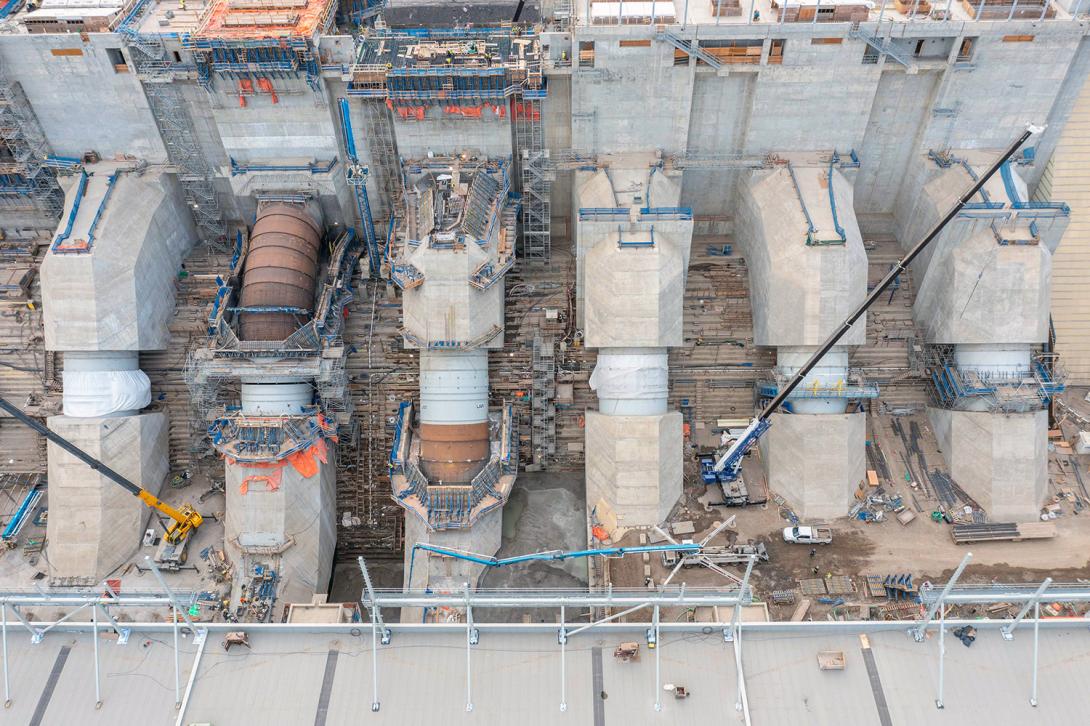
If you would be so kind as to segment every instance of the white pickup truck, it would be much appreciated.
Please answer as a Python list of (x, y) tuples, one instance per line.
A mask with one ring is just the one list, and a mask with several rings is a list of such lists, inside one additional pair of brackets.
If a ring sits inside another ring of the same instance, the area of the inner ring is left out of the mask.
[(833, 539), (833, 533), (830, 527), (798, 525), (784, 528), (783, 533), (784, 542), (802, 544), (827, 544), (831, 543)]

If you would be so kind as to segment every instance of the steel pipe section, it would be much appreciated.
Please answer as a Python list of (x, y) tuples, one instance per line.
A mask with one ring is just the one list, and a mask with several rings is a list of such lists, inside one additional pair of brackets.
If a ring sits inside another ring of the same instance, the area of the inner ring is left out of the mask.
[(1031, 357), (1030, 344), (1020, 345), (958, 344), (955, 349), (955, 359), (958, 369), (962, 371), (972, 371), (985, 378), (994, 377), (1021, 378), (1031, 375)]
[(69, 351), (64, 353), (63, 388), (63, 415), (79, 418), (134, 416), (151, 402), (150, 379), (139, 367), (138, 351), (97, 351), (91, 352)]
[(668, 349), (657, 348), (603, 348), (599, 350), (596, 365), (588, 384), (598, 395), (600, 413), (612, 416), (647, 416), (662, 415), (668, 413)]
[[(835, 389), (839, 382), (847, 382), (849, 369), (849, 354), (845, 347), (832, 348), (803, 379), (797, 390), (804, 391), (813, 387)], [(788, 398), (792, 411), (799, 414), (841, 414), (846, 412), (849, 399), (842, 397), (830, 397), (828, 398)], [(810, 357), (816, 348), (781, 347), (777, 349), (777, 362), (780, 373), (788, 379), (795, 374)]]
[(490, 455), (488, 412), (488, 366), (487, 349), (468, 351), (420, 351), (420, 427), (419, 432), (421, 469), (431, 482), (452, 484), (469, 482), (483, 467)]
[[(305, 209), (285, 203), (275, 203), (261, 207), (254, 225), (243, 271), (240, 298), (240, 307), (290, 307), (312, 310), (314, 303), (321, 235), (320, 224)], [(294, 314), (280, 312), (240, 312), (239, 338), (243, 341), (281, 341), (292, 335), (301, 324)]]
[(241, 386), (241, 403), (242, 413), (249, 416), (265, 416), (298, 415), (302, 413), (302, 409), (313, 402), (314, 385), (306, 381), (291, 381), (289, 382), (243, 382)]

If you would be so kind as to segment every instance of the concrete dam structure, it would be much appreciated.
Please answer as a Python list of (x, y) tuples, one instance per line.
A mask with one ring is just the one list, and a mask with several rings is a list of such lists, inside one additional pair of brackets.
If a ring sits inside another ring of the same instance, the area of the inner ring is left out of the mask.
[[(232, 691), (251, 693), (247, 663), (314, 652), (326, 665), (311, 711), (331, 714), (349, 676), (377, 692), (402, 637), (435, 657), (416, 677), (436, 686), (419, 713), (462, 698), (438, 635), (455, 637), (470, 709), (482, 622), (502, 623), (514, 646), (489, 652), (502, 676), (547, 680), (514, 631), (552, 630), (580, 720), (643, 722), (616, 683), (645, 682), (668, 714), (745, 675), (740, 623), (866, 618), (867, 622), (987, 617), (1084, 617), (1080, 592), (993, 594), (921, 586), (956, 578), (969, 542), (988, 581), (1088, 580), (1083, 510), (1090, 505), (1090, 327), (1084, 282), (1090, 269), (1090, 4), (1074, 0), (982, 0), (977, 2), (495, 1), (452, 8), (433, 0), (48, 0), (0, 2), (0, 398), (10, 403), (0, 421), (0, 606), (37, 644), (69, 606), (96, 648), (73, 647), (71, 663), (118, 657), (104, 672), (151, 675), (172, 647), (178, 723), (324, 720), (311, 713), (190, 709), (187, 691), (207, 689), (221, 666)], [(76, 722), (53, 711), (74, 679), (58, 654), (46, 659), (64, 673), (17, 722)], [(683, 648), (717, 666), (701, 673), (658, 648), (660, 634), (692, 630)], [(149, 653), (146, 665), (99, 641), (132, 625)], [(117, 679), (96, 679), (104, 717), (119, 724), (146, 717), (112, 710)], [(848, 677), (892, 667), (891, 649), (871, 660), (847, 648)], [(757, 722), (808, 715), (797, 702), (765, 702)], [(35, 421), (98, 462), (97, 469), (33, 425)], [(126, 597), (139, 609), (129, 622), (114, 615)], [(291, 630), (300, 648), (262, 638)], [(623, 642), (605, 639), (639, 623)]]

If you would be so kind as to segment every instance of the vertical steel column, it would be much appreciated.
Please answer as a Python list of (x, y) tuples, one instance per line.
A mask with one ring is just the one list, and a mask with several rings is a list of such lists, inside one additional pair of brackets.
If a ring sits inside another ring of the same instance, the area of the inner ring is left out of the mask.
[[(755, 3), (756, 0), (751, 0), (750, 3), (749, 13), (747, 17), (747, 25), (753, 24), (752, 23), (753, 18)], [(718, 14), (717, 16), (717, 25), (718, 23)]]
[[(716, 0), (716, 16), (715, 25), (720, 25), (721, 10), (721, 6), (722, 0)], [(653, 24), (653, 18), (652, 21)]]
[(1010, 11), (1009, 10), (1007, 21), (1012, 20), (1016, 11), (1018, 0), (1013, 0)]
[(1035, 592), (1031, 599), (1028, 600), (1011, 623), (1005, 626), (1001, 630), (1001, 634), (1004, 640), (1012, 640), (1014, 631), (1030, 609), (1031, 607), (1040, 602), (1044, 592), (1052, 582), (1051, 577), (1045, 579)]
[(183, 695), (181, 704), (178, 709), (178, 715), (174, 726), (186, 726), (187, 722), (185, 716), (189, 701), (195, 685), (200, 665), (208, 639), (206, 630), (202, 630), (202, 633), (195, 638), (195, 642), (198, 646), (197, 651), (192, 664), (185, 691)]
[(953, 0), (948, 0), (944, 14), (943, 22), (949, 22), (952, 6)]
[(922, 642), (927, 628), (930, 624), (937, 610), (941, 608), (944, 600), (965, 569), (972, 557), (972, 552), (967, 552), (965, 556), (942, 591), (939, 596), (929, 609), (923, 622), (911, 632), (916, 642)]
[(159, 569), (149, 556), (145, 556), (145, 561), (150, 567), (171, 601), (173, 610), (172, 624), (174, 653), (175, 677), (175, 707), (180, 709), (181, 701), (179, 637), (178, 614), (183, 616), (192, 633), (196, 634), (196, 629), (185, 610), (181, 608), (173, 592), (168, 586)]
[(197, 635), (197, 628), (189, 616), (185, 608), (181, 607), (175, 595), (164, 579), (160, 570), (149, 556), (145, 556), (145, 560), (152, 570), (158, 581), (163, 588), (171, 602), (175, 610), (180, 613), (193, 634)]
[[(811, 24), (816, 24), (820, 7), (821, 0), (817, 0), (817, 2), (815, 5), (814, 15)], [(801, 3), (800, 5), (800, 14), (801, 12)]]
[(653, 611), (653, 627), (655, 642), (655, 711), (662, 711), (661, 695), (660, 656), (661, 647), (659, 621), (660, 621), (660, 606), (656, 604)]
[(377, 650), (377, 624), (373, 613), (371, 617), (372, 643), (372, 676), (373, 698), (371, 706), (372, 713), (380, 711), (380, 703), (378, 695), (378, 673)]
[(980, 21), (982, 13), (985, 0), (981, 0), (977, 8), (977, 11), (974, 18), (973, 17), (974, 22)]
[(884, 13), (887, 5), (888, 0), (882, 0), (880, 11), (876, 26), (875, 33), (875, 38), (877, 38), (881, 31), (881, 25), (884, 17)]
[(944, 667), (945, 645), (945, 611), (943, 607), (940, 616), (939, 645), (939, 653), (940, 657), (939, 661), (938, 682), (938, 696), (935, 702), (938, 709), (944, 709), (943, 693), (944, 689)]
[(2, 644), (3, 664), (5, 708), (10, 708), (12, 702), (10, 690), (7, 637), (8, 632), (7, 625), (7, 604), (4, 603), (0, 605), (0, 629), (2, 629)]
[(1072, 20), (1077, 21), (1079, 11), (1081, 8), (1083, 0), (1079, 0), (1076, 4), (1072, 13)]
[(95, 693), (96, 704), (95, 705), (96, 710), (102, 708), (102, 701), (100, 687), (99, 641), (98, 634), (98, 625), (97, 608), (92, 607), (92, 627), (93, 647), (94, 669)]
[(735, 660), (737, 676), (737, 691), (736, 710), (742, 714), (745, 726), (751, 726), (751, 719), (748, 704), (748, 696), (746, 692), (744, 673), (741, 654), (741, 636), (742, 628), (740, 622), (736, 627), (733, 637), (732, 645), (735, 653)]
[(565, 713), (567, 709), (566, 696), (566, 650), (567, 634), (565, 630), (565, 606), (560, 605), (560, 623), (559, 640), (561, 648), (561, 696), (560, 711)]
[(380, 609), (377, 604), (373, 584), (366, 566), (364, 558), (360, 555), (357, 559), (364, 582), (366, 594), (370, 604), (370, 615), (372, 635), (372, 676), (373, 698), (370, 711), (377, 713), (380, 709), (380, 701), (378, 695), (378, 663), (377, 659), (378, 627), (382, 625), (382, 636), (381, 641), (384, 645), (390, 642), (391, 634), (382, 619)]
[(1047, 13), (1047, 10), (1049, 6), (1049, 2), (1045, 1), (1042, 5), (1042, 10), (1041, 14), (1038, 19), (1040, 21), (1044, 20)]
[[(686, 28), (688, 17), (688, 12), (689, 0), (685, 0), (684, 7), (683, 15), (682, 30), (684, 31)], [(690, 44), (691, 46), (695, 39)]]
[(175, 678), (175, 707), (180, 709), (181, 701), (180, 672), (179, 634), (177, 610), (175, 607), (172, 620)]
[(916, 17), (920, 0), (915, 0), (912, 11), (910, 15), (910, 19), (914, 19)]
[(1038, 599), (1034, 604), (1035, 615), (1034, 620), (1033, 668), (1032, 677), (1032, 691), (1030, 701), (1030, 705), (1035, 708), (1038, 704), (1037, 696), (1038, 694), (1038, 677), (1039, 645), (1040, 603)]
[(473, 708), (471, 687), (472, 683), (471, 672), (471, 649), (474, 641), (473, 632), (472, 609), (470, 602), (470, 591), (469, 584), (465, 582), (464, 587), (465, 591), (466, 613), (466, 712), (472, 712)]

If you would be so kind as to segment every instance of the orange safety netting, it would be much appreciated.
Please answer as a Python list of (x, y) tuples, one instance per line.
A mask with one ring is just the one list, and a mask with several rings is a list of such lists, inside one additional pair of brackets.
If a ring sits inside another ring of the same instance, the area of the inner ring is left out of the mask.
[(250, 79), (239, 79), (239, 105), (244, 108), (247, 106), (246, 95), (253, 95), (254, 90), (253, 81)]
[(277, 467), (272, 469), (266, 474), (260, 474), (250, 475), (244, 478), (239, 489), (241, 495), (247, 495), (250, 485), (264, 484), (264, 491), (276, 491), (280, 486), (282, 478), (282, 467)]
[(511, 104), (512, 110), (512, 118), (517, 120), (521, 118), (536, 121), (540, 119), (540, 113), (535, 107), (533, 103), (527, 102), (521, 102), (512, 100)]
[(503, 106), (490, 104), (471, 106), (457, 105), (451, 104), (443, 107), (444, 112), (450, 115), (459, 115), (468, 118), (481, 118), (483, 112), (486, 108), (491, 110), (497, 116), (502, 118), (506, 115), (506, 111)]
[(205, 12), (199, 27), (192, 37), (199, 39), (213, 38), (224, 39), (310, 38), (317, 31), (323, 28), (336, 6), (335, 0), (308, 0), (301, 6), (295, 2), (278, 3), (274, 0), (263, 2), (233, 2), (229, 0), (214, 0)]
[(417, 120), (423, 120), (426, 112), (426, 108), (422, 106), (397, 106), (396, 109), (399, 115), (403, 120), (407, 120), (411, 117)]
[[(315, 476), (319, 470), (319, 463), (328, 464), (328, 449), (325, 439), (318, 438), (310, 447), (289, 455), (284, 459), (272, 462), (240, 462), (229, 457), (225, 457), (228, 464), (240, 466), (245, 468), (265, 470), (270, 473), (248, 475), (243, 481), (240, 487), (240, 493), (246, 495), (250, 483), (255, 483), (260, 479), (266, 481), (266, 491), (274, 491), (280, 486), (283, 467), (290, 464), (301, 477), (308, 478)], [(336, 444), (337, 440), (335, 435), (328, 438)]]
[(270, 79), (261, 77), (257, 79), (257, 86), (260, 91), (264, 93), (270, 94), (273, 105), (278, 103), (278, 97)]

